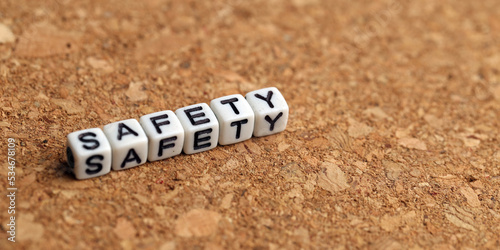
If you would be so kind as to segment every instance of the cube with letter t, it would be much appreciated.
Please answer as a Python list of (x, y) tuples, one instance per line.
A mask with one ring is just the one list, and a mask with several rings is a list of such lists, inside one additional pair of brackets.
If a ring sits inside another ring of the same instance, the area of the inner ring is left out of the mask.
[(245, 98), (253, 109), (255, 116), (255, 122), (253, 135), (257, 137), (271, 135), (283, 131), (286, 127), (288, 119), (289, 109), (288, 105), (283, 96), (276, 87), (271, 87), (250, 92), (246, 94)]
[(226, 96), (215, 99), (211, 101), (210, 106), (215, 114), (219, 122), (219, 144), (226, 145), (241, 142), (251, 138), (254, 128), (254, 112), (243, 96), (239, 94)]
[(206, 103), (201, 103), (177, 109), (175, 112), (185, 131), (184, 144), (184, 153), (191, 154), (202, 152), (215, 148), (218, 144), (219, 130), (219, 123), (214, 113)]

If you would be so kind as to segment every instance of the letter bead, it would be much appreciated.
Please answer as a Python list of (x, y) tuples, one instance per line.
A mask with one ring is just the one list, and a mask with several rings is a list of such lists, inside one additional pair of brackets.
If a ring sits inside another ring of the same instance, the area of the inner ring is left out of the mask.
[(254, 128), (254, 112), (243, 96), (239, 94), (236, 94), (215, 99), (211, 101), (210, 106), (215, 114), (219, 122), (219, 126), (220, 130), (219, 135), (219, 144), (224, 145), (232, 144), (251, 139)]
[(104, 133), (108, 139), (112, 149), (112, 166), (113, 170), (121, 170), (130, 168), (144, 164), (147, 160), (148, 146), (148, 139), (144, 131), (138, 121), (134, 119), (129, 119), (109, 124), (104, 127)]
[(255, 117), (255, 122), (253, 135), (257, 137), (265, 136), (275, 134), (284, 131), (286, 127), (289, 113), (289, 108), (284, 98), (277, 88), (271, 87), (249, 92), (245, 97), (246, 99), (254, 111)]
[(173, 111), (168, 110), (141, 116), (140, 122), (149, 140), (148, 155), (148, 161), (156, 161), (172, 157), (181, 153), (184, 142), (184, 130), (179, 120)]
[(184, 144), (183, 149), (185, 154), (193, 154), (209, 150), (214, 148), (218, 145), (219, 129), (219, 123), (214, 113), (206, 103), (201, 103), (177, 109), (175, 112), (184, 129), (185, 136), (184, 137)]
[(205, 103), (201, 103), (180, 108), (175, 111), (166, 110), (142, 116), (139, 123), (135, 118), (112, 123), (104, 126), (103, 130), (96, 128), (78, 131), (68, 134), (66, 152), (67, 162), (77, 179), (85, 179), (99, 176), (109, 173), (111, 169), (116, 170), (123, 170), (144, 164), (147, 160), (156, 161), (179, 155), (180, 153), (191, 154), (202, 152), (215, 148), (218, 144), (225, 145), (233, 144), (247, 140), (254, 136), (259, 137), (275, 134), (285, 130), (289, 114), (289, 107), (283, 96), (277, 88), (271, 87), (247, 93), (245, 97), (239, 94), (230, 95), (214, 99), (210, 102), (210, 106)]
[(103, 131), (99, 128), (91, 128), (70, 133), (67, 137), (67, 141), (66, 156), (68, 164), (75, 175), (76, 179), (87, 179), (104, 175), (110, 172), (112, 159), (111, 147)]

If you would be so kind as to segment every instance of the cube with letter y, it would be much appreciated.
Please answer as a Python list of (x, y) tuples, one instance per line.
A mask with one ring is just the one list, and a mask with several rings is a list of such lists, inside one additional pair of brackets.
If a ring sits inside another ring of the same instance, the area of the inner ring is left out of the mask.
[(112, 159), (111, 148), (106, 136), (100, 128), (92, 128), (78, 131), (68, 134), (67, 139), (66, 155), (68, 164), (75, 175), (76, 179), (87, 179), (104, 175), (110, 172)]
[(246, 94), (245, 98), (253, 109), (255, 116), (255, 122), (253, 135), (257, 137), (270, 135), (284, 131), (288, 120), (289, 108), (285, 99), (278, 89), (274, 87), (270, 87), (250, 92)]

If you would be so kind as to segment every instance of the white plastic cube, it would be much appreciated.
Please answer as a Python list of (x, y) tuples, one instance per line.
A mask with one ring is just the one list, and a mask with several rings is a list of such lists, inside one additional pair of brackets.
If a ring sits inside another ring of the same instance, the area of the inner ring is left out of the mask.
[(134, 119), (129, 119), (109, 124), (104, 127), (104, 132), (112, 148), (112, 170), (121, 170), (131, 168), (145, 163), (147, 159), (148, 147), (148, 139), (144, 131), (138, 121)]
[(206, 103), (202, 103), (198, 104), (192, 105), (178, 109), (175, 112), (184, 129), (185, 133), (183, 151), (187, 154), (193, 154), (209, 150), (214, 148), (218, 145), (219, 129), (219, 123), (214, 113)]
[(269, 87), (247, 93), (245, 97), (255, 113), (255, 122), (253, 135), (257, 137), (265, 136), (275, 134), (284, 131), (288, 120), (289, 108), (284, 98), (277, 88), (273, 87)]
[(111, 147), (103, 131), (99, 128), (92, 128), (70, 133), (67, 137), (67, 142), (66, 155), (68, 164), (75, 175), (76, 179), (87, 179), (104, 175), (110, 172), (112, 159)]
[(179, 120), (173, 111), (167, 110), (142, 116), (140, 119), (140, 123), (146, 134), (149, 142), (148, 151), (148, 161), (156, 161), (172, 157), (181, 153), (184, 141), (184, 130)]
[(217, 118), (219, 123), (219, 144), (224, 145), (232, 144), (244, 141), (252, 137), (254, 126), (254, 112), (243, 96), (239, 94), (235, 94), (215, 99), (211, 101), (210, 106)]

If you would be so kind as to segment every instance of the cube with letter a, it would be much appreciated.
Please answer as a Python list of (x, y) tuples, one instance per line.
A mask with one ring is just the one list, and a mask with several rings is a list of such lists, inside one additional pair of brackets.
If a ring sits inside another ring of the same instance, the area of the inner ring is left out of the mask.
[(148, 146), (148, 139), (142, 127), (136, 119), (129, 119), (109, 124), (104, 126), (104, 132), (111, 146), (113, 159), (112, 166), (112, 170), (121, 170), (130, 168), (144, 164), (147, 160)]

